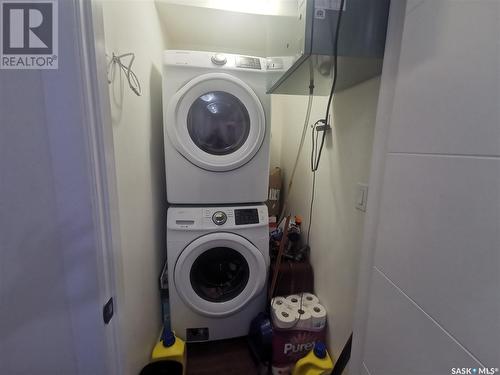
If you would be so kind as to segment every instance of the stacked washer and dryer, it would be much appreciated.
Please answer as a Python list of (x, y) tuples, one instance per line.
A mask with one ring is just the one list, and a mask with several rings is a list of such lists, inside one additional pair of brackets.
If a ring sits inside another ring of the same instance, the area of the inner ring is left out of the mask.
[(250, 321), (265, 307), (269, 263), (268, 244), (268, 212), (264, 202), (267, 198), (270, 138), (269, 112), (270, 100), (266, 92), (266, 58), (204, 52), (168, 50), (163, 54), (163, 98), (167, 199), (170, 204), (167, 215), (167, 256), (171, 325), (177, 336), (189, 342), (215, 340), (247, 335)]

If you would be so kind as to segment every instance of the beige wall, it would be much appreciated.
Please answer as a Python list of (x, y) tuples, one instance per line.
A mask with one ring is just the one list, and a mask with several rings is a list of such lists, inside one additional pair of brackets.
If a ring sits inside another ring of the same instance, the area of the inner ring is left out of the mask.
[[(331, 350), (336, 357), (348, 338), (352, 329), (353, 311), (357, 285), (358, 269), (364, 213), (355, 209), (356, 186), (358, 182), (366, 183), (368, 178), (379, 84), (378, 77), (337, 94), (333, 108), (335, 123), (333, 132), (327, 139), (317, 177), (314, 217), (310, 243), (311, 247), (311, 260), (315, 273), (315, 286), (317, 294), (328, 310), (329, 328), (328, 336)], [(307, 103), (307, 96), (296, 96), (274, 95), (272, 99), (272, 129), (274, 136), (272, 159), (276, 164), (279, 159), (286, 178), (286, 185), (292, 168), (304, 120)], [(301, 215), (305, 218), (304, 228), (307, 228), (312, 176), (309, 165), (311, 146), (311, 137), (309, 128), (290, 198), (292, 213)], [(327, 97), (314, 97), (310, 124), (324, 116)]]
[(161, 52), (166, 48), (153, 1), (102, 1), (107, 55), (134, 52), (136, 57), (132, 68), (140, 79), (143, 95), (139, 98), (129, 88), (124, 76), (118, 77), (110, 87), (113, 132), (118, 192), (122, 258), (119, 267), (121, 282), (119, 286), (117, 314), (120, 318), (126, 374), (137, 374), (147, 362), (161, 325), (158, 286), (158, 277), (165, 254), (165, 230), (166, 202), (164, 181), (164, 166), (161, 91)]
[[(243, 13), (199, 6), (188, 6), (189, 3), (201, 3), (205, 1), (157, 1), (156, 5), (164, 34), (168, 37), (170, 49), (210, 51), (259, 56), (280, 56), (294, 54), (299, 48), (293, 32), (296, 22), (296, 16), (283, 16)], [(234, 2), (235, 6), (243, 4), (243, 2)], [(249, 6), (254, 1), (246, 1)]]

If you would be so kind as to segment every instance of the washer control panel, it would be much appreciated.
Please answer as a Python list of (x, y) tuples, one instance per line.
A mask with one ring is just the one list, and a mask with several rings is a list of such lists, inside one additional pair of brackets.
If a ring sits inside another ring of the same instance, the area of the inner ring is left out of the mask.
[(199, 230), (214, 229), (227, 230), (231, 229), (261, 226), (268, 226), (268, 210), (266, 205), (260, 205), (252, 206), (248, 206), (225, 206), (211, 207), (169, 207), (167, 215), (167, 226), (172, 229), (193, 230)]
[(234, 210), (235, 214), (235, 225), (259, 224), (259, 216), (258, 209), (254, 208), (250, 208), (248, 209), (236, 209)]
[(220, 226), (221, 225), (225, 224), (227, 220), (227, 215), (222, 211), (217, 211), (212, 215), (212, 219), (215, 224)]

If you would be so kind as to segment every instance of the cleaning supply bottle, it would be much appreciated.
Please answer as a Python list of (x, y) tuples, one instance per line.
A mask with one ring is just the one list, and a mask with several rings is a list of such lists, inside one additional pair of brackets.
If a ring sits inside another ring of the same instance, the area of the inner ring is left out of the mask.
[(319, 341), (315, 343), (315, 344), (313, 349), (304, 357), (298, 361), (294, 367), (292, 375), (323, 375), (330, 374), (333, 368), (333, 363), (327, 351), (326, 346), (323, 342)]
[[(175, 335), (170, 329), (167, 323), (166, 326), (163, 330), (160, 338), (153, 350), (151, 358), (153, 363), (158, 362), (165, 362), (165, 364), (176, 362), (179, 364), (180, 372), (172, 372), (173, 375), (181, 374), (186, 375), (186, 345), (184, 341), (177, 337)], [(170, 372), (156, 372), (159, 373), (172, 373)]]

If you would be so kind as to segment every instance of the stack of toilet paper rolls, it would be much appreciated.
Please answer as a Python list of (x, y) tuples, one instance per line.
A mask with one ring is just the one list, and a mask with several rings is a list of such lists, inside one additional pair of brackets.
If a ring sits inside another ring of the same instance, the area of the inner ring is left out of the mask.
[(271, 300), (271, 309), (272, 319), (274, 327), (281, 329), (312, 330), (320, 330), (325, 327), (327, 315), (326, 310), (320, 303), (318, 297), (310, 293), (303, 293), (290, 295), (286, 297), (276, 297)]

